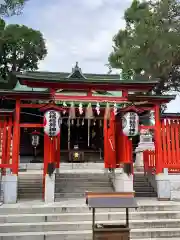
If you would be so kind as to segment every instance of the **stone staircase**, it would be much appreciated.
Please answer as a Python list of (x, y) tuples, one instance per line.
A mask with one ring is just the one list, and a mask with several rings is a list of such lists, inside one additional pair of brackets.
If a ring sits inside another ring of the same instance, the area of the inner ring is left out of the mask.
[(144, 175), (143, 173), (135, 173), (134, 176), (134, 186), (135, 196), (138, 197), (157, 197), (157, 194), (154, 189), (150, 184), (147, 179)]
[[(90, 210), (85, 204), (85, 199), (79, 200), (69, 200), (62, 203), (46, 204), (41, 203), (37, 204), (24, 203), (11, 205), (4, 205), (0, 206), (0, 240), (13, 240), (15, 239), (28, 240), (34, 239), (37, 240), (42, 240), (46, 239), (51, 240), (92, 240), (92, 233), (91, 229), (92, 225), (92, 215)], [(131, 239), (144, 240), (148, 240), (152, 239), (157, 240), (168, 240), (166, 239), (176, 240), (180, 239), (180, 203), (174, 202), (159, 202), (152, 199), (150, 200), (138, 200), (139, 207), (137, 211), (133, 209), (130, 212), (130, 217)], [(125, 209), (99, 209), (97, 212), (97, 222), (102, 223), (124, 223), (125, 215)]]
[(40, 172), (36, 173), (35, 171), (31, 171), (27, 172), (20, 172), (18, 176), (18, 200), (31, 200), (42, 199), (43, 193), (43, 180), (42, 173)]
[(84, 197), (84, 195), (86, 191), (105, 192), (113, 192), (112, 184), (111, 183), (109, 179), (108, 174), (103, 173), (90, 173), (88, 172), (86, 173), (82, 171), (78, 173), (72, 173), (74, 172), (56, 174), (55, 183), (55, 200), (58, 201), (62, 199), (68, 199), (72, 198), (76, 199)]

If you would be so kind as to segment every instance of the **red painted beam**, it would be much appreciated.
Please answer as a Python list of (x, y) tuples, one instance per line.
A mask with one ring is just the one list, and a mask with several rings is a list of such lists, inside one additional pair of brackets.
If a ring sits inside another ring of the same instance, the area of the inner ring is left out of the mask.
[(48, 104), (21, 104), (20, 107), (23, 108), (42, 108)]
[(71, 96), (65, 95), (55, 94), (55, 100), (70, 101), (78, 101), (87, 102), (85, 101), (90, 102), (110, 102), (115, 103), (113, 102), (120, 103), (126, 101), (127, 101), (129, 100), (125, 97), (111, 97), (103, 96), (105, 97), (99, 96)]
[(57, 89), (66, 89), (71, 90), (69, 89), (76, 90), (87, 90), (85, 91), (94, 90), (103, 90), (108, 91), (135, 90), (150, 90), (156, 84), (141, 84), (143, 83), (137, 84), (137, 83), (133, 85), (132, 84), (117, 82), (119, 83), (108, 83), (104, 82), (100, 83), (90, 83), (82, 82), (77, 83), (68, 81), (69, 82), (55, 82), (39, 81), (35, 81), (33, 82), (32, 78), (30, 81), (26, 79), (22, 80), (20, 80), (20, 83), (28, 86), (33, 88), (34, 87), (52, 88)]
[(22, 123), (21, 122), (20, 127), (27, 128), (40, 128), (44, 127), (44, 124), (28, 123)]

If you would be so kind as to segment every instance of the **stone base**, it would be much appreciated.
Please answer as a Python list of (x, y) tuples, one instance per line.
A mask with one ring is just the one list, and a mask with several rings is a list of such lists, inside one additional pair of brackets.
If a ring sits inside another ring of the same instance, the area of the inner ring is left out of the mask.
[(50, 203), (54, 202), (55, 194), (55, 174), (53, 174), (50, 176), (47, 174), (45, 177), (45, 198), (44, 198), (46, 203)]
[(164, 173), (156, 175), (155, 180), (156, 178), (157, 190), (158, 200), (170, 200), (171, 198), (170, 183), (169, 178), (168, 180), (168, 175)]
[(17, 175), (11, 174), (3, 176), (2, 177), (2, 182), (3, 198), (3, 202), (6, 204), (12, 204), (17, 202), (17, 189), (18, 179)]
[(152, 176), (148, 176), (149, 181), (150, 181), (152, 186), (157, 190), (158, 200), (164, 201), (165, 200), (180, 201), (180, 183), (179, 178), (180, 180), (180, 174), (168, 174), (168, 169), (164, 169), (164, 172), (155, 176), (151, 175)]
[(118, 192), (134, 192), (133, 187), (133, 175), (129, 175), (129, 176), (125, 173), (124, 173), (123, 169), (116, 169), (115, 172), (114, 171), (112, 178), (111, 176), (113, 186), (115, 191)]

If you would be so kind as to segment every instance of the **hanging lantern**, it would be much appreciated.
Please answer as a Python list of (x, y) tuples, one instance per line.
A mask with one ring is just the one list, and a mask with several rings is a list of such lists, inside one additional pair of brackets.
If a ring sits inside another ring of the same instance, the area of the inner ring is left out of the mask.
[(96, 105), (96, 109), (97, 115), (100, 115), (100, 104), (98, 102)]
[(60, 113), (57, 111), (54, 110), (51, 110), (47, 111), (44, 115), (44, 131), (48, 136), (53, 137), (58, 135), (60, 131), (60, 126), (61, 122)]
[(37, 152), (36, 151), (39, 144), (40, 137), (40, 133), (35, 130), (35, 131), (31, 133), (31, 143), (33, 147), (33, 158), (31, 162), (31, 163), (35, 162), (34, 163), (38, 162), (36, 160)]
[(39, 141), (40, 137), (39, 134), (41, 133), (34, 131), (31, 136), (32, 140), (31, 142), (33, 147), (35, 148), (39, 145)]
[(83, 113), (83, 106), (81, 102), (79, 105), (79, 114), (82, 115)]
[(137, 113), (133, 112), (127, 112), (127, 114), (126, 112), (122, 118), (122, 125), (123, 133), (127, 136), (128, 136), (132, 137), (137, 135), (139, 131), (139, 117)]
[(113, 109), (115, 117), (117, 114), (117, 105), (118, 104), (114, 103), (114, 108)]

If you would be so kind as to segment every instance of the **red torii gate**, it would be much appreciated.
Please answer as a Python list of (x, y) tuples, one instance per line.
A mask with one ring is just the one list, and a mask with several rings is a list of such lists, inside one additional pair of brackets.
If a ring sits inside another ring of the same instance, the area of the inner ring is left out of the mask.
[[(43, 108), (46, 104), (34, 104), (22, 103), (21, 100), (30, 100), (37, 99), (48, 100), (51, 102), (55, 100), (66, 100), (88, 102), (104, 102), (119, 103), (131, 101), (143, 101), (145, 100), (153, 106), (147, 107), (142, 105), (142, 106), (137, 107), (146, 110), (155, 110), (155, 126), (153, 127), (155, 131), (155, 142), (158, 156), (159, 152), (160, 132), (160, 127), (159, 104), (170, 101), (175, 96), (165, 96), (163, 98), (156, 96), (136, 96), (128, 95), (128, 89), (151, 89), (153, 84), (144, 83), (144, 84), (136, 86), (131, 80), (131, 84), (106, 84), (84, 83), (82, 88), (82, 83), (74, 83), (70, 85), (67, 83), (52, 83), (38, 82), (31, 80), (29, 81), (26, 79), (22, 82), (28, 86), (39, 87), (51, 87), (51, 92), (26, 92), (4, 91), (0, 92), (0, 98), (13, 99), (16, 101), (13, 124), (13, 136), (12, 140), (13, 144), (12, 157), (12, 163), (1, 163), (0, 168), (11, 168), (14, 174), (18, 175), (19, 163), (20, 130), (21, 127), (32, 128), (42, 128), (44, 123), (38, 123), (34, 124), (30, 123), (20, 123), (20, 113), (22, 108)], [(105, 168), (119, 168), (121, 163), (132, 163), (132, 147), (131, 140), (122, 134), (121, 120), (119, 119), (111, 112), (110, 120), (104, 119), (104, 164)], [(48, 163), (55, 162), (58, 169), (60, 162), (60, 135), (51, 142), (47, 134), (44, 137), (44, 159), (44, 178), (47, 173), (47, 169)], [(74, 89), (79, 89), (87, 91), (87, 96), (67, 96), (55, 93), (55, 89), (69, 89), (70, 87)], [(122, 90), (122, 97), (93, 96), (92, 93), (92, 89), (109, 90)], [(12, 114), (10, 119), (3, 124), (8, 124), (8, 129), (12, 129)], [(159, 161), (156, 166), (161, 170), (161, 164)], [(6, 149), (10, 149), (8, 144)], [(9, 157), (9, 153), (5, 155)], [(54, 151), (55, 147), (57, 151)], [(5, 139), (4, 135), (3, 139)], [(4, 142), (3, 147), (4, 149)]]

